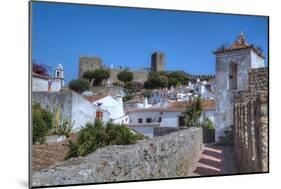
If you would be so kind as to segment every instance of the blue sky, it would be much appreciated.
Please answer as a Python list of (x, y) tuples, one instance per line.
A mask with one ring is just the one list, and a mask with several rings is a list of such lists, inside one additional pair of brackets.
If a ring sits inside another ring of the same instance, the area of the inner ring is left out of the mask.
[(239, 33), (243, 31), (248, 42), (262, 47), (267, 58), (268, 43), (267, 18), (256, 16), (244, 16), (173, 11), (127, 8), (123, 8), (50, 3), (33, 2), (32, 7), (32, 58), (38, 63), (46, 64), (53, 68), (59, 63), (63, 64), (65, 71), (65, 76), (67, 82), (78, 77), (78, 65), (80, 56), (96, 56), (100, 57), (105, 65), (123, 66), (135, 69), (146, 67), (150, 67), (150, 56), (155, 51), (161, 51), (166, 53), (166, 70), (184, 70), (190, 73), (197, 74), (215, 74), (215, 57), (212, 51), (225, 43), (231, 44), (236, 38)]

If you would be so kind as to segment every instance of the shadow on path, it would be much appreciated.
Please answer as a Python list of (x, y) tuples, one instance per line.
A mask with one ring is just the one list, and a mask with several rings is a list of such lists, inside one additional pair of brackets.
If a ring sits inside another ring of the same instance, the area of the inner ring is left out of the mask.
[(236, 161), (234, 155), (234, 151), (233, 147), (227, 146), (221, 146), (213, 144), (206, 144), (204, 147), (199, 160), (196, 165), (193, 172), (192, 171), (192, 176), (199, 176), (214, 175), (218, 175), (233, 174), (237, 173)]

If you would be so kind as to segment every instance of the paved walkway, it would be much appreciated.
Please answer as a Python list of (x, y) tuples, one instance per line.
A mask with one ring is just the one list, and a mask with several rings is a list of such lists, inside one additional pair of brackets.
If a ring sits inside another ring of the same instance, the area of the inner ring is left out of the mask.
[(193, 171), (191, 176), (196, 176), (217, 175), (234, 174), (238, 172), (237, 171), (236, 163), (234, 155), (234, 151), (233, 147), (225, 146), (220, 146), (212, 144), (205, 144), (204, 148), (199, 160), (195, 166), (194, 171)]

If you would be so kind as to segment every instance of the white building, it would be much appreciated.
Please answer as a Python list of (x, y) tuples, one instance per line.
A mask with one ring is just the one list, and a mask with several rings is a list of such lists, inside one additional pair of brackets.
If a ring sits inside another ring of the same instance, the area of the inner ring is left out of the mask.
[(32, 74), (32, 91), (35, 92), (35, 91), (42, 92), (57, 92), (61, 90), (61, 89), (64, 85), (64, 70), (62, 65), (60, 64), (59, 64), (54, 71), (53, 79), (52, 77), (46, 76), (41, 75), (34, 72)]
[(125, 112), (136, 109), (149, 108), (153, 105), (149, 104), (148, 105), (148, 101), (147, 97), (143, 97), (142, 95), (137, 95), (135, 96), (134, 97), (134, 98), (130, 100), (125, 103), (124, 104), (124, 108)]
[[(179, 127), (184, 126), (184, 117), (183, 112), (187, 109), (185, 108), (191, 104), (187, 101), (184, 102), (176, 101), (165, 107), (157, 108), (137, 109), (128, 112), (129, 120), (129, 127), (136, 131), (145, 135), (151, 138), (154, 136), (153, 131), (155, 127), (172, 127), (176, 128)], [(212, 121), (214, 121), (215, 104), (215, 100), (203, 100), (203, 110), (204, 110), (200, 119), (201, 121), (208, 117)]]
[(127, 117), (124, 113), (123, 106), (123, 101), (121, 96), (112, 97), (111, 95), (94, 95), (90, 96), (84, 96), (84, 98), (85, 98), (95, 105), (100, 107), (104, 110), (105, 110), (109, 112), (109, 117), (112, 122), (118, 124), (128, 124), (129, 120), (128, 115)]

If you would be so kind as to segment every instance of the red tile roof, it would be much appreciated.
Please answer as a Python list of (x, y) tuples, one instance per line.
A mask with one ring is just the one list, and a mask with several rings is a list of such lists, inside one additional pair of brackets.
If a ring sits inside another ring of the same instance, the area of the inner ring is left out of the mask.
[(39, 77), (45, 79), (50, 79), (50, 77), (38, 74), (39, 73), (32, 72), (32, 76), (37, 77)]
[[(176, 102), (172, 102), (168, 107), (164, 108), (144, 108), (146, 109), (139, 108), (141, 109), (135, 109), (127, 112), (172, 112), (185, 111), (186, 108), (191, 105), (191, 102), (189, 101), (174, 101)], [(215, 108), (215, 100), (212, 99), (202, 100), (202, 105), (204, 110), (214, 110)]]
[(229, 47), (223, 47), (218, 49), (214, 52), (215, 54), (220, 53), (222, 53), (232, 51), (245, 49), (249, 49), (248, 48), (253, 50), (257, 55), (263, 58), (264, 58), (264, 57), (260, 51), (252, 45), (248, 44), (246, 41), (243, 33), (241, 33), (238, 37), (236, 41), (232, 42), (234, 43)]
[(91, 102), (94, 102), (103, 98), (109, 95), (94, 95), (92, 96), (84, 96), (84, 98)]

